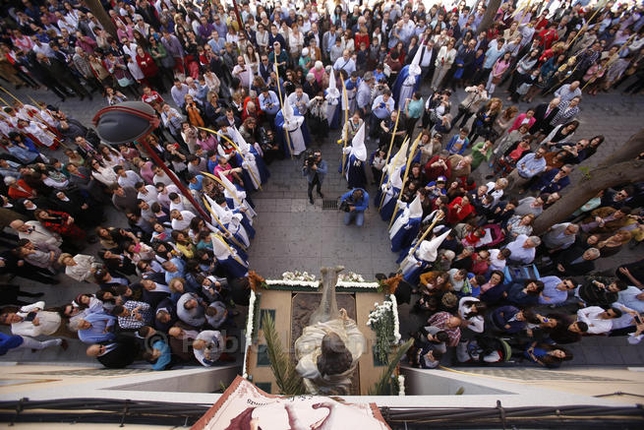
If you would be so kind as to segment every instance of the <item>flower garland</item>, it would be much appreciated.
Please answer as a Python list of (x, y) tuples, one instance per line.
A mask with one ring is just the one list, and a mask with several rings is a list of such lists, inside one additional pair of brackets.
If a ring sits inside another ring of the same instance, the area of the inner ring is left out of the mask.
[[(252, 343), (254, 327), (255, 311), (256, 293), (251, 289), (249, 300), (247, 321), (245, 337), (245, 347), (247, 351)], [(242, 372), (243, 378), (247, 379), (250, 377), (247, 373), (247, 361), (245, 356)]]
[(398, 307), (397, 302), (396, 296), (390, 293), (389, 299), (392, 303), (392, 308), (394, 323), (393, 335), (394, 337), (394, 344), (398, 344), (401, 340), (400, 327), (399, 320), (399, 316), (397, 308)]
[[(316, 276), (307, 272), (293, 271), (287, 271), (282, 273), (282, 279), (274, 280), (266, 280), (262, 283), (267, 287), (274, 286), (282, 286), (304, 288), (318, 289), (320, 282), (316, 280)], [(372, 290), (377, 290), (382, 286), (377, 282), (365, 282), (364, 277), (353, 272), (349, 272), (345, 274), (339, 274), (336, 287), (341, 288), (346, 288)]]
[(255, 304), (257, 296), (256, 296), (255, 292), (251, 290), (249, 299), (248, 312), (248, 316), (246, 330), (246, 346), (249, 346), (252, 342), (252, 337), (254, 329), (255, 309)]

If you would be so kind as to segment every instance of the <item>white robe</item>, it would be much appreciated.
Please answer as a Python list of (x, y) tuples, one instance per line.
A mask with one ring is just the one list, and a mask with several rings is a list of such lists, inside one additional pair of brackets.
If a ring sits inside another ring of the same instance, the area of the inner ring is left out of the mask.
[(293, 155), (297, 156), (302, 153), (306, 150), (306, 144), (301, 130), (301, 126), (304, 121), (304, 117), (300, 116), (295, 116), (292, 121), (284, 123), (284, 127), (285, 131), (289, 133), (289, 138), (291, 147), (293, 151)]

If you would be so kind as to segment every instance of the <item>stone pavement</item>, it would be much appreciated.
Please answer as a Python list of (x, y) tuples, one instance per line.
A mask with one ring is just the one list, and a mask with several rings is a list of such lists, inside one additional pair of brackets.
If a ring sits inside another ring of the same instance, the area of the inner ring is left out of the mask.
[[(270, 164), (271, 177), (264, 189), (252, 195), (259, 215), (256, 222), (257, 235), (249, 252), (251, 267), (264, 277), (277, 278), (286, 270), (309, 271), (319, 276), (319, 268), (326, 265), (344, 264), (346, 270), (359, 273), (369, 280), (378, 272), (388, 273), (397, 270), (396, 255), (390, 252), (386, 225), (372, 207), (367, 211), (364, 227), (344, 226), (341, 213), (333, 209), (323, 209), (322, 200), (316, 196), (315, 205), (309, 205), (306, 193), (306, 180), (300, 173), (303, 160), (287, 160)], [(597, 163), (642, 127), (644, 98), (640, 96), (621, 96), (617, 92), (594, 97), (584, 96), (582, 103), (581, 125), (575, 137), (580, 138), (603, 134), (607, 139), (592, 160)], [(628, 346), (624, 338), (608, 338), (590, 337), (572, 348), (576, 357), (571, 365), (641, 365), (644, 361), (644, 345)], [(95, 93), (93, 103), (72, 98), (61, 104), (55, 95), (44, 90), (33, 91), (21, 90), (13, 93), (25, 103), (32, 103), (31, 98), (53, 104), (85, 124), (89, 124), (96, 111), (105, 106), (106, 102)], [(329, 166), (329, 173), (322, 189), (329, 206), (347, 189), (346, 182), (339, 174), (340, 147), (335, 143), (339, 134), (339, 130), (332, 130), (328, 139), (320, 147)], [(29, 291), (44, 291), (47, 306), (57, 306), (68, 302), (79, 293), (95, 291), (95, 285), (72, 282), (60, 274), (61, 284), (57, 286), (42, 286), (18, 278), (14, 281)], [(34, 353), (27, 351), (18, 353), (14, 352), (2, 357), (2, 361), (75, 362), (94, 363), (84, 355), (84, 346), (78, 341), (70, 341), (70, 349), (65, 352), (55, 349)], [(600, 261), (600, 269), (607, 269), (619, 263), (633, 261), (641, 257), (641, 249), (623, 251), (614, 257)], [(409, 317), (404, 304), (401, 308), (402, 335), (415, 329), (417, 321)], [(125, 225), (124, 217), (110, 208), (106, 208), (107, 225)], [(463, 96), (463, 91), (459, 90), (452, 96), (453, 112)], [(488, 173), (485, 166), (481, 166), (475, 179), (480, 179)], [(370, 152), (375, 149), (376, 143), (368, 140), (367, 147)], [(500, 87), (495, 95), (504, 99), (506, 95)], [(99, 247), (93, 244), (85, 253), (94, 253)], [(424, 96), (430, 93), (427, 84), (421, 89)], [(373, 200), (375, 185), (367, 188)], [(522, 112), (529, 105), (522, 103), (519, 107)], [(10, 97), (2, 93), (2, 99), (9, 101)], [(531, 106), (547, 99), (536, 100)]]

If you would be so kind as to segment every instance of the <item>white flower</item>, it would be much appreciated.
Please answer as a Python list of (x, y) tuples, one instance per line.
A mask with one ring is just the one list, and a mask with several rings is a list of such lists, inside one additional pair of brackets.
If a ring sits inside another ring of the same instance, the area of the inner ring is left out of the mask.
[(394, 339), (394, 343), (397, 344), (400, 342), (401, 338), (399, 321), (399, 317), (397, 309), (397, 301), (395, 295), (391, 294), (389, 298), (391, 301), (391, 307), (393, 315), (394, 325), (394, 334), (393, 332)]
[(247, 322), (245, 335), (246, 341), (246, 348), (252, 343), (252, 336), (254, 328), (254, 316), (256, 296), (254, 291), (251, 290), (249, 301)]
[(398, 381), (399, 391), (398, 395), (401, 396), (405, 396), (405, 380), (404, 375), (400, 374), (398, 377)]

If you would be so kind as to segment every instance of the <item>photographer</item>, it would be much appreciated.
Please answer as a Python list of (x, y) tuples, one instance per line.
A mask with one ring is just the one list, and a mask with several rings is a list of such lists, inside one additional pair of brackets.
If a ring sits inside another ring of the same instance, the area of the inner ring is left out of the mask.
[(364, 213), (369, 205), (369, 195), (363, 188), (354, 188), (340, 197), (340, 210), (345, 211), (344, 224), (349, 225), (355, 221), (356, 226), (361, 227), (364, 223)]
[(459, 104), (458, 109), (459, 112), (452, 122), (452, 126), (456, 124), (458, 120), (462, 118), (459, 128), (463, 128), (471, 117), (474, 114), (489, 100), (489, 96), (485, 88), (484, 84), (480, 84), (476, 86), (465, 87), (465, 92), (468, 93), (467, 97)]
[(421, 128), (430, 130), (435, 124), (440, 124), (444, 115), (448, 114), (451, 110), (451, 103), (449, 99), (451, 95), (451, 91), (447, 90), (442, 91), (436, 91), (425, 103), (422, 119)]
[(310, 204), (314, 204), (313, 196), (312, 192), (314, 187), (316, 187), (317, 194), (322, 198), (324, 198), (321, 188), (322, 182), (323, 182), (328, 170), (326, 161), (322, 159), (321, 151), (316, 151), (306, 157), (302, 170), (302, 175), (307, 177), (308, 185), (308, 195)]

